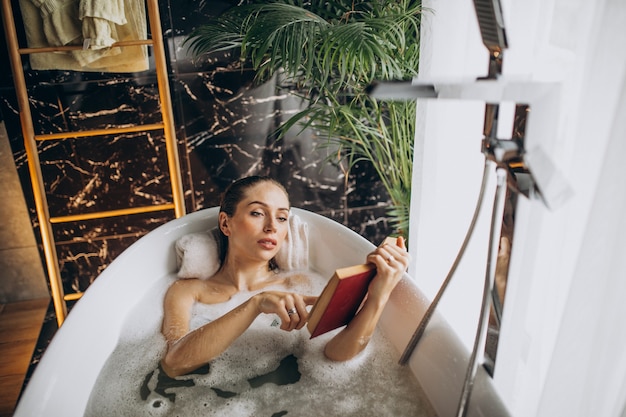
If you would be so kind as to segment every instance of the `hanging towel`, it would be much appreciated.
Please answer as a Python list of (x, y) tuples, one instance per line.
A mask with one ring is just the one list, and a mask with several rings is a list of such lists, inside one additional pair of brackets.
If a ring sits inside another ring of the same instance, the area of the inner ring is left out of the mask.
[(75, 57), (82, 67), (87, 67), (93, 65), (93, 63), (106, 56), (114, 56), (122, 53), (121, 48), (110, 48), (116, 41), (121, 39), (117, 32), (117, 27), (125, 25), (128, 23), (125, 16), (124, 4), (123, 0), (79, 0), (78, 18), (81, 22), (82, 35), (83, 41), (83, 51), (77, 51), (73, 53)]
[(124, 25), (128, 23), (125, 16), (124, 5), (123, 0), (109, 0), (105, 1), (91, 0), (80, 0), (78, 16), (82, 23), (82, 31), (84, 43), (86, 49), (100, 49), (110, 47), (118, 38), (116, 26)]
[(29, 47), (37, 47), (71, 45), (82, 45), (84, 49), (70, 52), (38, 53), (30, 55), (31, 68), (39, 70), (54, 69), (84, 71), (113, 72), (136, 72), (149, 69), (147, 50), (146, 46), (135, 46), (119, 48), (110, 46), (117, 41), (146, 39), (147, 32), (144, 0), (20, 0), (20, 6)]
[[(80, 44), (82, 36), (80, 28), (80, 22), (78, 18), (78, 4), (76, 0), (32, 0), (32, 2), (39, 11), (41, 17), (43, 33), (48, 42), (48, 46), (54, 46), (73, 45)], [(30, 25), (26, 25), (27, 30)]]

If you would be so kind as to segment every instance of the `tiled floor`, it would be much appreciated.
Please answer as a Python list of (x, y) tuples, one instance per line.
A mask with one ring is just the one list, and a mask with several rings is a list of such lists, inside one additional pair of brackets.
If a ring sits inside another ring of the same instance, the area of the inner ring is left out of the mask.
[(8, 417), (12, 415), (21, 391), (25, 377), (28, 371), (36, 344), (38, 340), (49, 303), (49, 299), (42, 299), (4, 304), (0, 304), (0, 417)]

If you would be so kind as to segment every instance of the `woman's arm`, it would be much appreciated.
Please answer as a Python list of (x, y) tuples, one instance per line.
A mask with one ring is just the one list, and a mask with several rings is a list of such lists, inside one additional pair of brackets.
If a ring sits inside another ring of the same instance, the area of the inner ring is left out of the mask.
[[(282, 319), (281, 329), (289, 331), (303, 327), (309, 317), (305, 306), (314, 302), (315, 298), (292, 293), (272, 292), (265, 292), (255, 295), (234, 309), (217, 319), (189, 333), (189, 322), (193, 303), (197, 300), (202, 282), (188, 281), (180, 281), (180, 285), (173, 285), (165, 296), (165, 310), (162, 331), (167, 341), (167, 352), (161, 362), (163, 370), (171, 377), (183, 375), (192, 371), (209, 362), (228, 348), (252, 323), (260, 313), (276, 314)], [(290, 308), (296, 308), (297, 314), (287, 314)]]
[(369, 342), (391, 293), (404, 274), (408, 266), (409, 258), (403, 238), (398, 238), (396, 245), (385, 243), (380, 246), (367, 257), (367, 261), (375, 264), (377, 268), (377, 274), (369, 285), (367, 297), (361, 309), (345, 328), (326, 344), (324, 353), (330, 360), (343, 361), (350, 359), (362, 351)]

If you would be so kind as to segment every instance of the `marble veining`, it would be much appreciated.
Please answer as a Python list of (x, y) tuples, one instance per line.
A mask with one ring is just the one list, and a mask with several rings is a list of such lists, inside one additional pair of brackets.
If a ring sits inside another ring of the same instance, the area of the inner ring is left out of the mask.
[[(285, 184), (294, 206), (317, 212), (345, 224), (377, 244), (392, 230), (386, 211), (390, 203), (387, 193), (371, 167), (365, 163), (358, 163), (346, 178), (344, 166), (336, 162), (333, 148), (311, 131), (293, 131), (278, 141), (274, 134), (276, 127), (303, 104), (288, 90), (277, 90), (274, 81), (256, 86), (253, 72), (232, 69), (230, 56), (192, 59), (181, 45), (186, 33), (205, 18), (218, 12), (226, 4), (219, 2), (173, 2), (162, 0), (160, 4), (171, 69), (170, 81), (187, 211), (191, 212), (217, 205), (222, 191), (232, 181), (244, 175), (257, 174), (271, 175)], [(165, 203), (172, 200), (163, 131), (156, 131), (78, 139), (42, 141), (38, 145), (50, 211), (53, 216)], [(130, 74), (84, 73), (69, 71), (26, 71), (36, 133), (41, 134), (155, 123), (160, 121), (159, 104), (155, 73), (151, 71)], [(175, 217), (172, 211), (151, 213), (53, 225), (64, 288), (67, 293), (85, 290), (101, 271), (132, 243), (151, 230)], [(15, 97), (8, 72), (0, 83), (0, 110), (5, 121), (16, 163), (37, 237), (38, 230)]]

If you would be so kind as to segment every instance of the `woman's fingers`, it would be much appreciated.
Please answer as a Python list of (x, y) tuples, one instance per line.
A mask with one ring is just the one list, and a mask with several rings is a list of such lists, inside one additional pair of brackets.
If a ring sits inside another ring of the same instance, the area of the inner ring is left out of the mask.
[(308, 320), (309, 316), (309, 312), (306, 307), (314, 304), (318, 297), (314, 296), (310, 296), (297, 294), (292, 294), (294, 301), (294, 308), (288, 308), (288, 313), (290, 320), (289, 330), (297, 329), (298, 330), (304, 327)]
[[(295, 326), (295, 329), (300, 329), (304, 327), (307, 322), (309, 317), (309, 313), (306, 306), (314, 304), (317, 297), (306, 296), (300, 295), (295, 296), (295, 306), (297, 313), (298, 322)], [(291, 315), (292, 322), (296, 319), (295, 315)]]
[[(298, 330), (302, 329), (306, 324), (308, 320), (309, 316), (309, 312), (306, 307), (314, 304), (318, 297), (314, 296), (310, 296), (304, 295), (294, 294), (294, 310), (287, 310), (290, 317), (290, 323), (289, 330), (297, 329)], [(290, 311), (294, 314), (289, 314)]]
[(273, 292), (265, 292), (262, 313), (277, 314), (281, 321), (281, 330), (290, 331), (296, 329), (302, 329), (308, 320), (308, 313), (307, 306), (314, 304), (317, 297), (297, 294), (295, 293)]
[(368, 261), (373, 263), (382, 271), (390, 269), (396, 269), (404, 272), (408, 266), (408, 253), (400, 248), (384, 246), (377, 249), (368, 256)]
[(280, 329), (288, 331), (291, 323), (291, 318), (287, 312), (287, 310), (283, 308), (276, 312), (276, 313), (279, 317), (281, 321), (281, 324)]
[(379, 246), (368, 256), (367, 260), (375, 264), (378, 270), (376, 276), (369, 286), (369, 296), (376, 298), (386, 299), (401, 279), (409, 264), (409, 256), (402, 238), (398, 238), (395, 242), (389, 242), (389, 240)]
[(384, 266), (384, 264), (393, 268), (400, 268), (403, 272), (408, 267), (409, 257), (403, 237), (398, 237), (395, 244), (391, 244), (387, 241), (377, 248), (373, 253), (379, 256), (385, 263), (378, 266)]

